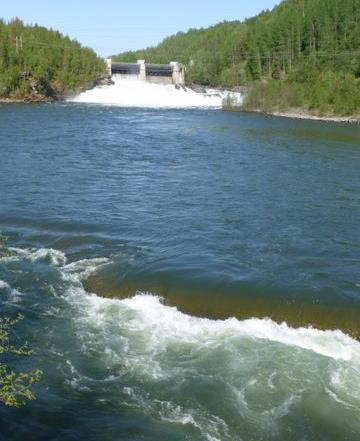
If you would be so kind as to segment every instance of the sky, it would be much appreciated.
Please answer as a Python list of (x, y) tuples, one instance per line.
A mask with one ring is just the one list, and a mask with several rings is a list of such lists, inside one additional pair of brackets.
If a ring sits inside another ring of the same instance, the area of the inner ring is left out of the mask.
[(241, 20), (255, 15), (265, 9), (270, 9), (280, 2), (277, 0), (184, 0), (180, 1), (150, 0), (103, 0), (18, 0), (11, 2), (3, 1), (0, 10), (0, 16), (6, 20), (16, 17), (20, 18), (27, 24), (37, 24), (55, 29), (77, 40), (81, 43), (92, 48), (101, 56), (107, 56), (128, 50), (139, 49), (158, 44), (162, 39), (179, 31), (186, 31), (190, 28), (208, 27), (224, 20)]

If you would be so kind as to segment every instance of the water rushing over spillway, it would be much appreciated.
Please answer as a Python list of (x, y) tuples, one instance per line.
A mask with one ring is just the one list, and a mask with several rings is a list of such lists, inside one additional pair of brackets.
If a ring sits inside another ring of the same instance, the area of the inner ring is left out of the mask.
[[(134, 79), (124, 79), (115, 75), (113, 77), (114, 85), (99, 86), (70, 99), (70, 101), (81, 103), (88, 103), (108, 105), (114, 105), (124, 107), (155, 108), (221, 108), (223, 99), (227, 97), (230, 92), (214, 90), (210, 90), (204, 93), (199, 93), (194, 91), (189, 88), (177, 87), (173, 85), (166, 85), (154, 84)], [(237, 100), (241, 99), (240, 94), (231, 93)]]

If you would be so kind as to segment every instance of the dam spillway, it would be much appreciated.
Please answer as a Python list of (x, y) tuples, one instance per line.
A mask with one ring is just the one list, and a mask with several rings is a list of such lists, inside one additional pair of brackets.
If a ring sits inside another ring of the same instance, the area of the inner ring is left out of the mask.
[(146, 63), (145, 60), (138, 60), (137, 63), (115, 62), (108, 58), (107, 62), (109, 74), (118, 76), (124, 79), (136, 79), (153, 83), (165, 85), (185, 85), (185, 70), (184, 66), (177, 62), (171, 62), (168, 64), (154, 64)]
[(140, 71), (140, 67), (138, 64), (126, 63), (112, 63), (111, 68), (111, 75), (117, 74), (118, 75), (139, 75)]

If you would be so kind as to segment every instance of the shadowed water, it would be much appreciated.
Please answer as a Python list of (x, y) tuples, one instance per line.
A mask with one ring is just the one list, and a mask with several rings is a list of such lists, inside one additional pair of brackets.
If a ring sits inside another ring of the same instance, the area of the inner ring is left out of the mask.
[[(30, 359), (12, 360), (16, 368), (41, 367), (46, 374), (36, 389), (38, 400), (21, 410), (0, 409), (0, 418), (8, 423), (0, 429), (0, 439), (58, 440), (294, 440), (356, 440), (360, 435), (360, 344), (345, 333), (358, 337), (360, 327), (359, 228), (360, 202), (360, 128), (355, 126), (293, 120), (206, 110), (146, 110), (75, 104), (35, 106), (0, 106), (0, 229), (13, 256), (0, 258), (0, 291), (1, 315), (23, 312), (26, 318), (19, 327), (18, 338), (25, 336), (38, 353)], [(304, 328), (310, 324), (322, 330)]]

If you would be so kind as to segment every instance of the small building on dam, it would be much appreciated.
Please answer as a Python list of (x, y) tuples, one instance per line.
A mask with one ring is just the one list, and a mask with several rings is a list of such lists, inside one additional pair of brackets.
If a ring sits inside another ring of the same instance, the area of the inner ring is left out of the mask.
[(171, 62), (168, 64), (151, 64), (145, 63), (145, 60), (138, 60), (137, 63), (113, 62), (112, 59), (107, 59), (108, 73), (126, 79), (137, 79), (141, 81), (146, 81), (152, 83), (167, 85), (185, 85), (185, 67), (177, 62)]

